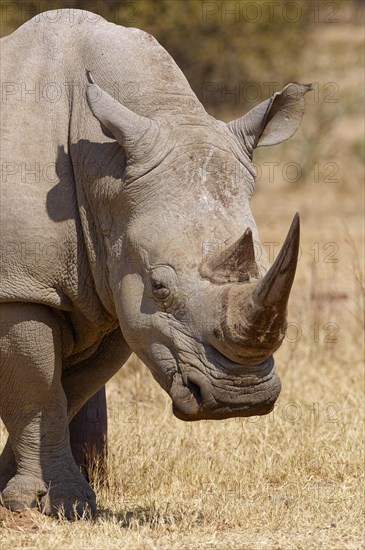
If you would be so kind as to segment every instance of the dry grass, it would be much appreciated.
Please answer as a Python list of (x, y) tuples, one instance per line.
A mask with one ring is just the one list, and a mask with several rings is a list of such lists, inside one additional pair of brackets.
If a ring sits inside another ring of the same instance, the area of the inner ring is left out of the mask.
[[(315, 127), (322, 112), (332, 108), (338, 119), (328, 136), (317, 135), (321, 162), (337, 161), (340, 183), (315, 183), (308, 173), (302, 185), (283, 186), (279, 176), (274, 183), (259, 183), (253, 206), (263, 242), (283, 242), (292, 214), (298, 209), (302, 215), (302, 254), (292, 295), (289, 316), (291, 327), (284, 343), (276, 356), (284, 388), (274, 412), (266, 417), (186, 424), (172, 417), (169, 400), (135, 357), (108, 385), (110, 437), (109, 442), (108, 486), (98, 486), (99, 510), (96, 522), (80, 521), (72, 524), (47, 518), (32, 512), (15, 515), (0, 511), (0, 548), (107, 548), (160, 549), (164, 548), (317, 549), (358, 549), (363, 547), (364, 501), (362, 482), (364, 458), (363, 445), (364, 396), (363, 377), (363, 286), (362, 260), (363, 246), (361, 168), (350, 150), (359, 137), (352, 130), (352, 116), (339, 115), (333, 105), (312, 103), (306, 123)], [(327, 79), (348, 87), (347, 75), (354, 72), (356, 61), (347, 66), (345, 44), (360, 31), (343, 26), (336, 45), (341, 54), (331, 66), (332, 73)], [(293, 159), (301, 146), (296, 142), (261, 155), (261, 160)], [(322, 51), (317, 67), (309, 67), (303, 80), (319, 80), (326, 57)], [(342, 142), (341, 152), (337, 154), (338, 139)], [(305, 139), (304, 128), (298, 139)]]

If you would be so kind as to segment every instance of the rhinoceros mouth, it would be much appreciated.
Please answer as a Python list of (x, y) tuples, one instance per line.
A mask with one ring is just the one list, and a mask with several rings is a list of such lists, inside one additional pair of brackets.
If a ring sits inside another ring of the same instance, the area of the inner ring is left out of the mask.
[(175, 412), (180, 413), (182, 415), (198, 417), (204, 406), (202, 394), (200, 385), (192, 381), (189, 377), (183, 376), (178, 372), (174, 377), (173, 383), (170, 390), (170, 396), (173, 402), (173, 413), (180, 418)]
[(274, 360), (271, 355), (263, 364), (256, 366), (253, 373), (253, 367), (235, 364), (223, 358), (219, 366), (225, 370), (232, 367), (240, 373), (240, 379), (245, 369), (248, 380), (247, 386), (242, 386), (235, 392), (228, 385), (226, 392), (227, 398), (222, 397), (222, 392), (210, 383), (209, 379), (197, 369), (196, 362), (179, 364), (179, 370), (175, 375), (169, 392), (173, 402), (172, 408), (175, 416), (180, 419), (186, 421), (216, 419), (262, 415), (270, 413), (280, 392), (281, 386), (275, 371)]

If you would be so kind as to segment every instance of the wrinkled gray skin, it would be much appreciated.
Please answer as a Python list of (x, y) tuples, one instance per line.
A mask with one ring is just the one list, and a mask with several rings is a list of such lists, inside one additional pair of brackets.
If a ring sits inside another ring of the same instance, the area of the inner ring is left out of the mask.
[(41, 14), (1, 41), (2, 99), (1, 265), (0, 314), (0, 412), (10, 437), (0, 458), (0, 486), (3, 504), (14, 511), (37, 504), (49, 515), (63, 505), (67, 518), (95, 507), (95, 495), (77, 469), (70, 451), (68, 422), (86, 401), (119, 369), (133, 351), (140, 357), (172, 400), (174, 414), (184, 420), (225, 418), (269, 413), (281, 389), (272, 357), (284, 336), (286, 305), (294, 275), (299, 234), (298, 219), (294, 221), (279, 263), (264, 277), (266, 266), (255, 261), (251, 242), (259, 240), (249, 203), (254, 188), (253, 151), (256, 146), (275, 144), (288, 138), (297, 130), (303, 114), (306, 85), (290, 85), (240, 119), (228, 125), (209, 117), (173, 60), (152, 36), (139, 30), (117, 26), (87, 12), (65, 10)]

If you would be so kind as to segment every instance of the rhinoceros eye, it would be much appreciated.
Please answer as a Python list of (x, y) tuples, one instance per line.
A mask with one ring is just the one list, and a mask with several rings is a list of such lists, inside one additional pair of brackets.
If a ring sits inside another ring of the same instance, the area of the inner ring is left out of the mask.
[(161, 309), (169, 309), (173, 306), (176, 286), (176, 276), (172, 268), (168, 266), (156, 266), (149, 271), (150, 278), (150, 288), (152, 297)]
[(169, 297), (171, 293), (169, 289), (160, 282), (152, 280), (152, 291), (155, 299), (159, 301), (165, 301)]

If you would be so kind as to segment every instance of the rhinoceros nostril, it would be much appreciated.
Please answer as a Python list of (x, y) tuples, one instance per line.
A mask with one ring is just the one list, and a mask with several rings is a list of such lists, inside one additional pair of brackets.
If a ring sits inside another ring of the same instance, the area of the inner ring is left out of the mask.
[(188, 388), (191, 392), (200, 407), (203, 403), (203, 401), (201, 392), (200, 388), (197, 384), (193, 382), (188, 378), (187, 379), (187, 386)]

